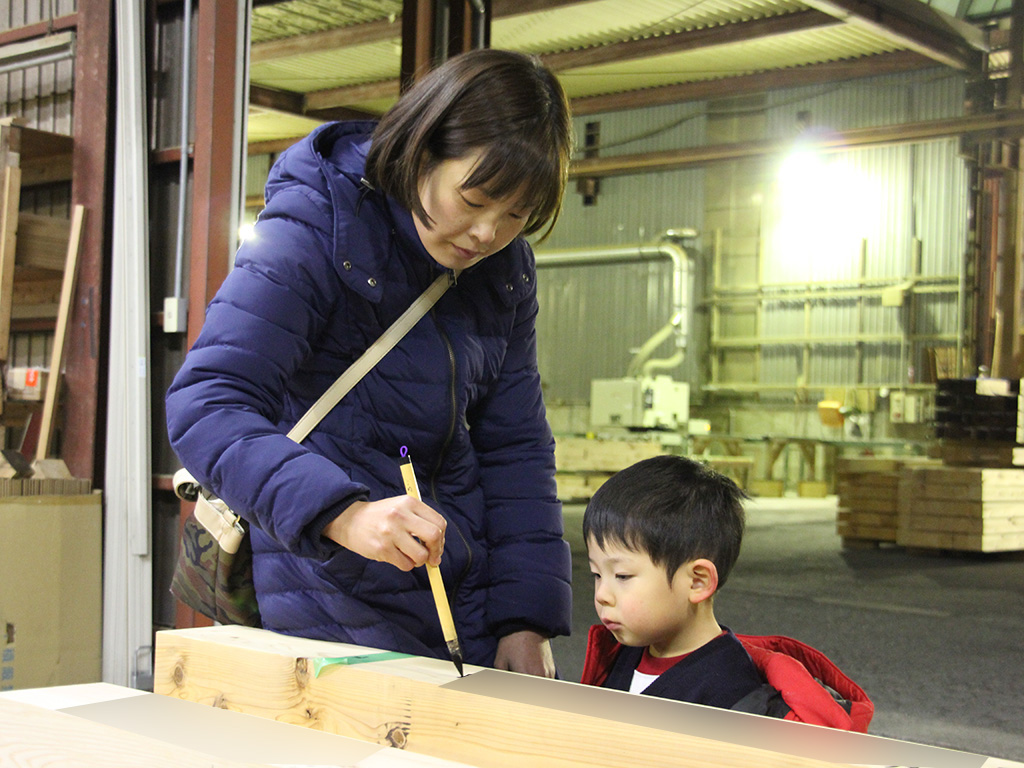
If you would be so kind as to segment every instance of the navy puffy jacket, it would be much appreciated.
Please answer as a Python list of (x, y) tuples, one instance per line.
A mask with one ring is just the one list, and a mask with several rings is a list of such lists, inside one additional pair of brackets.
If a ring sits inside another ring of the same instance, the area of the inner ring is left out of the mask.
[(536, 360), (534, 323), (537, 311), (534, 258), (522, 238), (464, 272), (428, 315), (327, 416), (300, 447), (284, 434), (325, 390), (428, 286), (441, 270), (421, 245), (410, 213), (360, 182), (373, 124), (337, 123), (322, 127), (283, 154), (273, 168), (266, 189), (267, 202), (252, 239), (239, 248), (234, 267), (208, 308), (204, 328), (166, 395), (168, 426), (172, 447), (192, 474), (253, 524), (254, 575), (264, 627), (284, 633), (442, 657), (447, 655), (424, 568), (408, 572), (363, 558), (320, 536), (323, 527), (353, 501), (404, 494), (398, 459), (406, 445), (416, 467), (422, 498), (449, 520), (441, 569), (467, 663), (492, 664), (498, 636), (527, 627), (552, 635), (569, 633), (571, 612), (570, 565), (554, 483), (553, 439), (546, 421)]

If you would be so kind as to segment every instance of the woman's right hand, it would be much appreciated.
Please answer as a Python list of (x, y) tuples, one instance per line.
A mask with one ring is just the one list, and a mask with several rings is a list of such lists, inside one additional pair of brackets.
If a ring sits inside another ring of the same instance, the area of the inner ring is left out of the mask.
[(353, 503), (323, 529), (322, 535), (348, 549), (369, 559), (389, 563), (404, 571), (426, 564), (439, 565), (444, 547), (446, 520), (429, 506), (409, 495), (403, 495), (375, 501), (360, 501)]

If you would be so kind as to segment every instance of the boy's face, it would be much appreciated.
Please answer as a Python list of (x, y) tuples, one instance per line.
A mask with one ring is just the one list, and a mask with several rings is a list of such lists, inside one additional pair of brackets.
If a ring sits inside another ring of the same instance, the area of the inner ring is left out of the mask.
[(694, 607), (690, 599), (690, 579), (685, 565), (678, 569), (670, 582), (664, 567), (653, 563), (646, 553), (630, 550), (616, 542), (605, 540), (603, 549), (589, 536), (587, 543), (591, 571), (594, 577), (594, 600), (597, 613), (601, 621), (624, 646), (649, 646), (652, 653), (659, 657), (680, 655), (692, 650), (686, 630), (693, 617)]

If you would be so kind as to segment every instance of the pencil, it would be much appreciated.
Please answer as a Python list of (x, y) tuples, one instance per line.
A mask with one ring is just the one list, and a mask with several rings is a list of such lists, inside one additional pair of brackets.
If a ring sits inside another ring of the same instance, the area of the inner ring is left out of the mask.
[[(451, 658), (460, 676), (463, 677), (463, 655), (460, 642), (457, 635), (448, 599), (440, 570), (437, 566), (427, 563), (426, 567), (433, 597), (443, 633)], [(407, 494), (421, 501), (417, 482), (411, 460), (411, 456), (405, 455), (402, 459), (400, 466)]]

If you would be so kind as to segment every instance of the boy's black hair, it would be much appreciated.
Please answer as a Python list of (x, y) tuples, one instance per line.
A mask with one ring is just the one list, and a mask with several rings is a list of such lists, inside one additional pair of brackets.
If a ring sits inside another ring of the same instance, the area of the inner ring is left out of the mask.
[(724, 584), (739, 554), (745, 523), (743, 501), (750, 497), (730, 479), (699, 462), (680, 456), (665, 455), (643, 460), (616, 473), (597, 490), (588, 504), (583, 517), (583, 538), (589, 542), (591, 536), (601, 548), (608, 541), (648, 555), (655, 564), (665, 567), (669, 581), (682, 564), (701, 558), (709, 559), (717, 567), (719, 588)]

